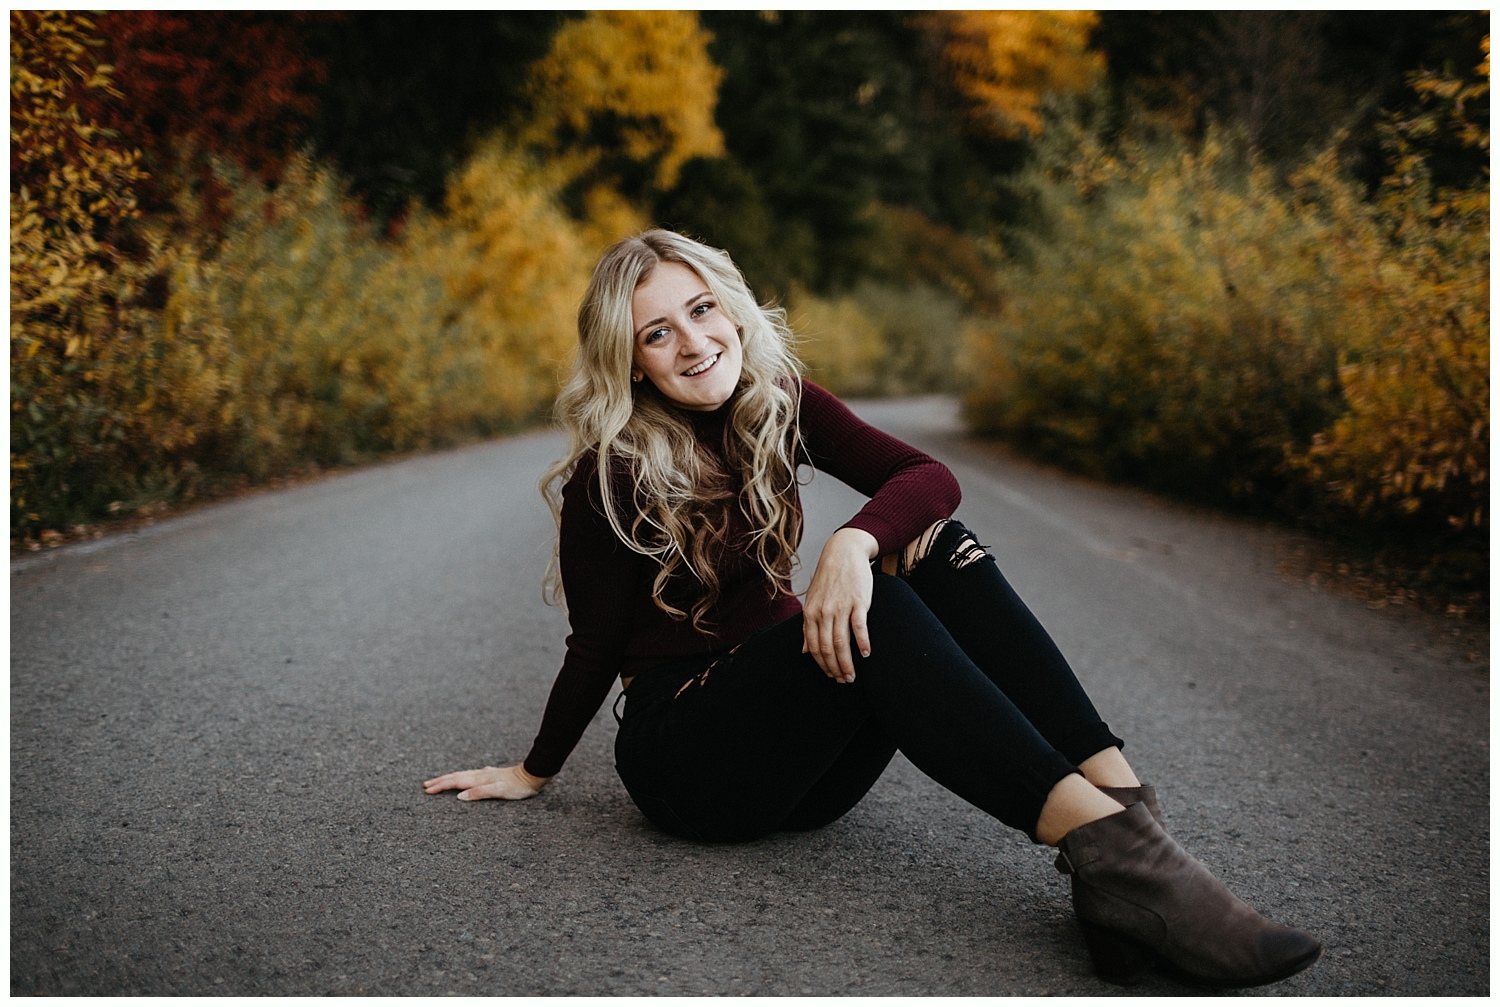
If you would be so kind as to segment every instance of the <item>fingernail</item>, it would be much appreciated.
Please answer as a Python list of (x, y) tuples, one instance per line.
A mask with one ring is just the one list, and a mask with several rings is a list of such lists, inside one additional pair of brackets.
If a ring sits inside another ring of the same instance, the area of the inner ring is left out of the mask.
[(468, 792), (462, 792), (458, 795), (458, 799), (462, 801), (466, 801), (470, 799), (466, 796)]

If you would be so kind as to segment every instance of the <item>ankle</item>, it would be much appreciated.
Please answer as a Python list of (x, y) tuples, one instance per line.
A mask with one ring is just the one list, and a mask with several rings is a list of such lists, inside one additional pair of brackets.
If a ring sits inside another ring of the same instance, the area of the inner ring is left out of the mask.
[(1079, 770), (1090, 783), (1097, 787), (1132, 788), (1141, 786), (1140, 781), (1118, 748), (1110, 747), (1079, 763)]
[(1125, 810), (1123, 806), (1102, 793), (1081, 775), (1070, 774), (1057, 783), (1049, 794), (1037, 822), (1036, 836), (1039, 841), (1054, 847), (1074, 829)]

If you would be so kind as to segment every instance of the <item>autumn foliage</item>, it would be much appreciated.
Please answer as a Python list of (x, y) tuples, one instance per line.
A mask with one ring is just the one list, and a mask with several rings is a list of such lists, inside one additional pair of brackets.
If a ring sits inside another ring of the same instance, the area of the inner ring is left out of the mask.
[[(728, 247), (757, 284), (788, 307), (811, 376), (846, 395), (962, 390), (972, 426), (1083, 470), (1195, 496), (1480, 554), (1489, 523), (1488, 70), (1379, 77), (1366, 40), (1345, 41), (1338, 67), (1361, 69), (1359, 86), (1297, 73), (1295, 53), (1316, 53), (1333, 15), (1050, 11), (474, 12), (443, 14), (118, 11), (11, 13), (11, 517), (19, 539), (295, 471), (485, 436), (544, 418), (574, 347), (573, 312), (598, 251), (623, 234), (664, 222)], [(1470, 51), (1484, 28), (1473, 18), (1405, 13), (1381, 24), (1426, 24), (1433, 52)], [(1355, 100), (1376, 85), (1403, 96), (1383, 118)], [(1367, 131), (1304, 151), (1336, 119)], [(1318, 114), (1299, 126), (1297, 108), (1275, 95), (1315, 98)]]
[[(316, 465), (338, 464), (512, 428), (541, 417), (573, 350), (573, 311), (599, 250), (647, 220), (595, 170), (604, 152), (666, 181), (682, 158), (714, 151), (712, 68), (691, 15), (592, 15), (580, 20), (536, 70), (534, 92), (553, 135), (534, 127), (488, 137), (454, 178), (442, 209), (412, 208), (397, 240), (382, 237), (334, 171), (287, 145), (289, 126), (305, 111), (293, 84), (316, 69), (298, 58), (285, 25), (257, 36), (271, 52), (265, 64), (214, 63), (209, 55), (246, 25), (205, 15), (118, 15), (122, 36), (139, 45), (132, 68), (147, 94), (139, 108), (121, 88), (96, 101), (89, 93), (114, 87), (99, 24), (78, 14), (12, 14), (12, 528), (23, 535)], [(140, 217), (134, 187), (142, 181), (141, 159), (82, 109), (134, 109), (109, 121), (150, 141), (165, 170), (167, 209)], [(584, 143), (562, 127), (600, 113), (633, 125), (615, 138)], [(628, 73), (610, 62), (655, 48), (681, 57)], [(162, 118), (150, 110), (220, 102), (217, 116)], [(210, 181), (172, 167), (173, 150), (194, 150)], [(112, 243), (128, 223), (129, 254)], [(249, 96), (236, 75), (266, 91)], [(206, 215), (201, 201), (211, 196), (221, 205)], [(581, 205), (567, 205), (582, 179)]]
[[(1488, 38), (1478, 81), (1467, 82), (1430, 73), (1417, 75), (1411, 83), (1423, 101), (1421, 112), (1387, 124), (1393, 167), (1373, 205), (1367, 206), (1335, 188), (1327, 200), (1338, 223), (1332, 249), (1344, 280), (1346, 340), (1338, 371), (1347, 411), (1303, 453), (1293, 454), (1297, 464), (1326, 487), (1333, 502), (1363, 518), (1438, 518), (1460, 532), (1488, 527), (1490, 267), (1488, 185), (1458, 190), (1435, 186), (1425, 150), (1433, 138), (1447, 134), (1464, 146), (1489, 150), (1488, 116), (1474, 107), (1489, 94)], [(1326, 160), (1312, 167), (1305, 181), (1315, 186), (1329, 175)]]
[(299, 147), (315, 107), (313, 89), (325, 76), (322, 63), (309, 55), (303, 41), (308, 23), (319, 15), (298, 14), (289, 19), (250, 12), (125, 10), (100, 13), (94, 20), (101, 58), (111, 64), (115, 91), (96, 89), (81, 97), (80, 112), (85, 118), (115, 132), (122, 144), (142, 150), (155, 165), (169, 164), (177, 154), (172, 145), (190, 138), (196, 147), (257, 172), (276, 174), (284, 160)]
[(1330, 149), (1283, 182), (1231, 133), (1213, 133), (1198, 147), (1139, 123), (1121, 139), (1084, 113), (1057, 114), (1027, 181), (1038, 214), (1031, 227), (1015, 236), (1016, 256), (1001, 278), (1007, 306), (997, 317), (970, 323), (968, 349), (979, 365), (966, 395), (967, 414), (977, 426), (1101, 475), (1124, 478), (1211, 500), (1233, 500), (1343, 527), (1353, 523), (1419, 536), (1482, 531), (1488, 527), (1489, 381), (1488, 181), (1459, 191), (1434, 185), (1424, 150), (1437, 134), (1458, 133), (1469, 144), (1488, 145), (1487, 127), (1472, 111), (1487, 89), (1487, 60), (1478, 84), (1425, 76), (1413, 80), (1427, 107), (1420, 114), (1390, 119), (1387, 134), (1391, 171), (1372, 200)]
[(58, 520), (50, 511), (56, 501), (85, 497), (93, 473), (116, 466), (120, 445), (132, 439), (132, 417), (126, 405), (135, 378), (114, 365), (123, 353), (128, 356), (130, 303), (137, 274), (118, 246), (122, 228), (138, 215), (135, 187), (142, 177), (137, 151), (123, 149), (78, 110), (85, 95), (111, 89), (110, 67), (98, 60), (99, 42), (89, 18), (63, 13), (11, 12), (11, 417), (12, 525)]
[(940, 41), (943, 59), (954, 87), (971, 102), (969, 114), (979, 129), (1007, 136), (1022, 132), (1034, 135), (1043, 129), (1039, 106), (1047, 94), (1064, 94), (1087, 89), (1104, 70), (1103, 58), (1089, 47), (1089, 34), (1099, 23), (1093, 11), (1016, 11), (956, 11), (931, 14), (925, 20)]
[(693, 157), (714, 157), (723, 153), (723, 139), (714, 121), (714, 100), (723, 72), (709, 60), (706, 48), (710, 38), (700, 27), (695, 14), (678, 11), (602, 11), (564, 25), (555, 38), (551, 50), (532, 70), (532, 95), (536, 109), (522, 136), (567, 159), (571, 171), (581, 175), (607, 161), (626, 161), (645, 167), (650, 184), (662, 190), (673, 187), (683, 164)]

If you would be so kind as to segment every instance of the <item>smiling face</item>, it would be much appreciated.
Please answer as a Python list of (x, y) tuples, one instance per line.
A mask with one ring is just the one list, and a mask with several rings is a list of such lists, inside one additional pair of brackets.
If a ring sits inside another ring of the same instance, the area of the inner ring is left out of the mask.
[(707, 285), (694, 270), (677, 262), (660, 261), (646, 281), (636, 288), (632, 302), (634, 341), (632, 378), (649, 380), (667, 399), (684, 408), (711, 412), (726, 403), (738, 385), (742, 364), (740, 339), (735, 324), (725, 315)]

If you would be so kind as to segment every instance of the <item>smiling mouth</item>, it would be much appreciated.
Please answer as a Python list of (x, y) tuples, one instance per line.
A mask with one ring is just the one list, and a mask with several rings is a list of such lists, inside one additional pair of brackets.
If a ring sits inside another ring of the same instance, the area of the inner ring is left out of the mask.
[(690, 377), (696, 376), (703, 373), (716, 364), (722, 353), (716, 353), (700, 364), (687, 371), (683, 372), (683, 376)]

